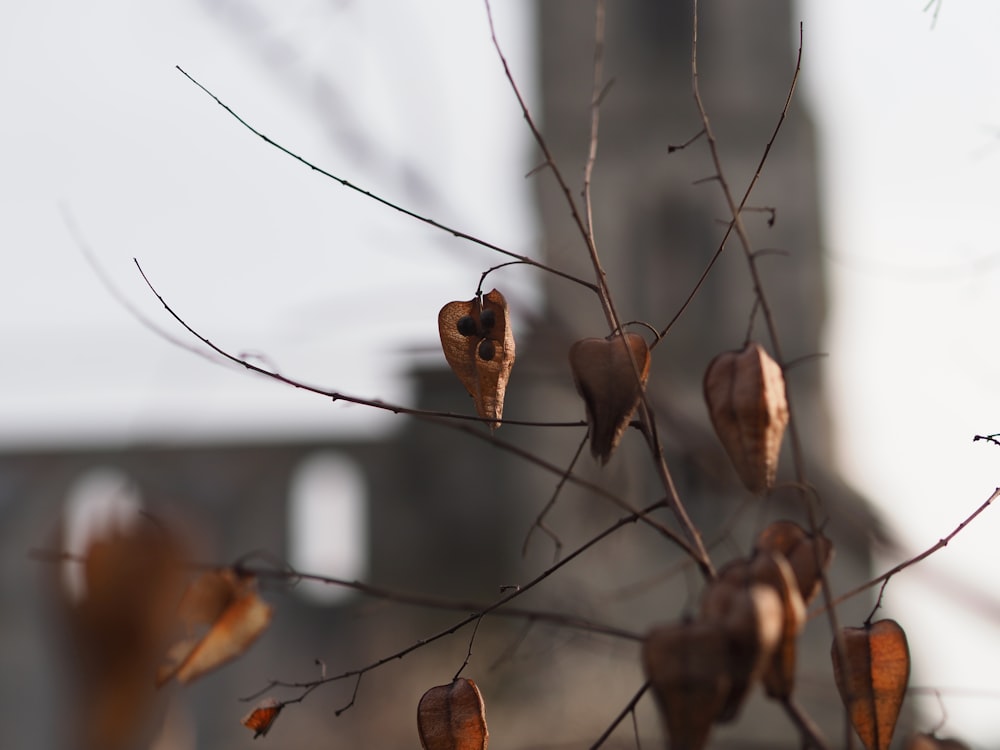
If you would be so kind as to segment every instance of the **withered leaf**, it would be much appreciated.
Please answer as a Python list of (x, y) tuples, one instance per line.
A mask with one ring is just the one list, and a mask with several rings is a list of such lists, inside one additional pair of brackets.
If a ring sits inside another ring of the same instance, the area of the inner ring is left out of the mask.
[(577, 341), (570, 347), (569, 358), (576, 389), (584, 400), (590, 432), (590, 446), (592, 455), (606, 463), (617, 446), (633, 412), (636, 408), (648, 376), (650, 357), (648, 346), (641, 335), (630, 333), (613, 335), (607, 338), (588, 338)]
[[(755, 543), (756, 550), (782, 554), (787, 559), (795, 576), (801, 596), (807, 605), (818, 593), (821, 583), (821, 571), (828, 567), (833, 557), (833, 543), (822, 533), (812, 535), (797, 524), (788, 520), (780, 520), (770, 524), (759, 534)], [(817, 565), (817, 553), (822, 566)]]
[(156, 682), (160, 686), (173, 677), (182, 683), (187, 683), (221, 666), (244, 653), (268, 626), (273, 612), (271, 607), (257, 596), (255, 579), (228, 570), (205, 572), (190, 584), (180, 604), (178, 619), (190, 629), (197, 624), (209, 624), (208, 631), (199, 637), (190, 634), (168, 650), (164, 663), (157, 672)]
[(850, 716), (851, 721), (867, 750), (888, 750), (908, 684), (910, 669), (910, 658), (905, 632), (894, 620), (885, 619), (857, 628), (850, 627), (841, 629), (845, 652), (843, 663), (835, 640), (832, 647), (832, 657), (837, 688)]
[(423, 750), (487, 750), (489, 733), (486, 725), (485, 706), (479, 690), (474, 681), (457, 677), (451, 684), (434, 687), (425, 692), (419, 701), (417, 718), (419, 739)]
[(676, 624), (656, 627), (648, 633), (643, 642), (641, 659), (645, 675), (650, 684), (669, 738), (671, 750), (703, 750), (712, 726), (723, 709), (731, 690), (730, 668), (728, 658), (728, 635), (721, 626), (710, 622), (687, 621)]
[(752, 492), (761, 493), (771, 489), (774, 483), (782, 439), (789, 416), (783, 375), (780, 367), (759, 344), (751, 342), (741, 351), (724, 352), (712, 360), (707, 369), (703, 382), (704, 394), (713, 426), (744, 485)]
[(509, 320), (508, 306), (502, 294), (495, 289), (479, 299), (449, 302), (440, 310), (438, 318), (439, 335), (445, 359), (472, 397), (479, 417), (490, 420), (491, 429), (499, 428), (502, 415), (506, 388), (515, 358), (515, 344)]
[(261, 736), (266, 736), (283, 708), (283, 704), (273, 697), (269, 697), (262, 700), (246, 715), (241, 719), (241, 723), (254, 732), (254, 739)]

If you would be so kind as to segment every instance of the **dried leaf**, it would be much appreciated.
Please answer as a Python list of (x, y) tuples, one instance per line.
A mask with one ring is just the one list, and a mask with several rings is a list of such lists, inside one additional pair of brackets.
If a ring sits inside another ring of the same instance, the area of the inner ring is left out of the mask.
[(423, 750), (487, 750), (489, 734), (486, 723), (484, 702), (476, 684), (471, 680), (457, 677), (451, 684), (430, 688), (419, 701), (417, 719), (420, 742)]
[(784, 379), (780, 366), (756, 343), (750, 343), (741, 351), (724, 352), (711, 361), (704, 377), (704, 393), (713, 426), (743, 483), (751, 492), (759, 493), (772, 489), (775, 479), (782, 438), (789, 418)]
[(450, 302), (440, 310), (438, 318), (439, 335), (446, 360), (474, 400), (478, 415), (491, 421), (490, 425), (493, 430), (500, 426), (506, 388), (515, 357), (515, 344), (510, 324), (507, 304), (502, 294), (495, 289), (479, 299)]
[[(787, 559), (794, 573), (803, 600), (807, 605), (818, 593), (821, 581), (821, 570), (828, 568), (833, 556), (833, 544), (822, 532), (814, 536), (793, 522), (786, 520), (780, 520), (771, 524), (762, 531), (755, 542), (755, 549), (779, 553)], [(822, 569), (817, 564), (817, 550), (822, 564)]]
[(832, 649), (834, 673), (839, 693), (849, 713), (851, 721), (867, 750), (888, 750), (906, 691), (910, 672), (910, 658), (905, 632), (894, 620), (886, 619), (858, 628), (842, 628), (845, 652), (842, 664), (835, 640)]
[(241, 724), (254, 731), (254, 739), (261, 736), (266, 736), (284, 706), (275, 698), (269, 697), (260, 702), (245, 716), (241, 720)]
[(729, 564), (720, 571), (718, 579), (707, 587), (701, 600), (701, 619), (721, 627), (727, 637), (728, 660), (731, 683), (729, 695), (717, 718), (718, 722), (726, 722), (736, 717), (752, 685), (761, 675), (781, 640), (784, 618), (781, 598), (771, 585), (758, 583), (748, 562), (740, 560)]
[(219, 667), (244, 653), (268, 626), (272, 615), (272, 608), (258, 597), (255, 592), (249, 591), (230, 604), (180, 666), (176, 675), (179, 682), (185, 684)]
[(569, 353), (570, 365), (577, 390), (585, 402), (592, 455), (606, 463), (617, 446), (632, 414), (638, 405), (642, 390), (648, 377), (650, 354), (645, 340), (638, 334), (627, 333), (606, 338), (587, 338), (573, 343)]
[[(272, 615), (272, 608), (257, 596), (255, 578), (237, 575), (231, 568), (204, 572), (191, 582), (182, 597), (178, 607), (177, 618), (187, 629), (186, 637), (173, 645), (166, 653), (164, 661), (156, 672), (156, 685), (161, 686), (175, 676), (182, 683), (187, 683), (241, 655), (267, 627)], [(195, 634), (194, 627), (208, 625), (207, 632)]]
[(702, 750), (707, 742), (711, 727), (722, 710), (731, 691), (730, 671), (728, 659), (728, 635), (720, 625), (708, 622), (689, 621), (655, 628), (644, 638), (641, 657), (645, 675), (651, 686), (669, 738), (671, 750)]

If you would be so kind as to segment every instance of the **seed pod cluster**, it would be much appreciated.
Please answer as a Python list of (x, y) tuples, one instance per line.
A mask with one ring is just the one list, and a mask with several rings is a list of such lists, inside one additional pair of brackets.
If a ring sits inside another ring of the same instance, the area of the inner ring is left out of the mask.
[(761, 681), (768, 695), (783, 700), (791, 695), (794, 685), (797, 640), (805, 621), (805, 605), (795, 567), (772, 540), (792, 538), (790, 527), (802, 532), (797, 545), (785, 545), (794, 552), (811, 544), (811, 538), (792, 522), (778, 521), (762, 533), (751, 557), (728, 562), (703, 592), (696, 619), (655, 628), (644, 638), (642, 664), (658, 703), (668, 735), (670, 750), (701, 750), (707, 742), (711, 725), (734, 720), (754, 683)]
[(570, 347), (569, 358), (575, 386), (584, 401), (590, 433), (591, 454), (605, 464), (617, 446), (628, 423), (639, 402), (643, 388), (648, 377), (650, 354), (644, 339), (638, 334), (613, 334), (607, 338), (588, 338), (577, 341)]
[(789, 417), (783, 374), (780, 367), (759, 344), (751, 342), (741, 351), (724, 352), (713, 359), (708, 367), (703, 380), (704, 394), (713, 426), (744, 485), (753, 493), (762, 493), (771, 489), (774, 484), (782, 439)]

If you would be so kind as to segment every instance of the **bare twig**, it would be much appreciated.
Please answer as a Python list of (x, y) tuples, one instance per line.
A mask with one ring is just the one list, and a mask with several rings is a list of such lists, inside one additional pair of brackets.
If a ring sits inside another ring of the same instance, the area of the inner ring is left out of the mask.
[(207, 88), (177, 65), (177, 70), (192, 82), (249, 131), (269, 145), (284, 153), (312, 170), (338, 183), (343, 186), (391, 209), (425, 224), (472, 243), (501, 254), (585, 287), (596, 293), (600, 291), (595, 284), (526, 256), (510, 251), (495, 244), (415, 212), (367, 190), (320, 167), (272, 139), (250, 124)]
[(956, 527), (952, 532), (924, 551), (895, 566), (884, 573), (862, 584), (839, 596), (821, 608), (809, 613), (809, 620), (826, 612), (829, 607), (835, 607), (847, 600), (875, 586), (886, 583), (892, 577), (909, 567), (925, 559), (939, 550), (945, 547), (967, 526), (989, 507), (1000, 495), (1000, 487), (998, 487), (988, 498)]
[(635, 707), (650, 687), (650, 683), (648, 681), (643, 684), (609, 726), (602, 734), (593, 745), (591, 745), (589, 750), (596, 750), (601, 747), (619, 725), (623, 721), (625, 717), (634, 712)]

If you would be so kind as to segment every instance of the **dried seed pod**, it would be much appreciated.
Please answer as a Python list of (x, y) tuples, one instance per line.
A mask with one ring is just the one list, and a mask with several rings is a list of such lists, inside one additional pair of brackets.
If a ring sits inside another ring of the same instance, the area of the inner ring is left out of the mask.
[(716, 719), (720, 722), (726, 722), (736, 717), (753, 683), (760, 677), (780, 642), (784, 623), (784, 616), (781, 598), (771, 585), (757, 582), (748, 561), (740, 560), (729, 564), (720, 571), (719, 577), (706, 588), (701, 601), (701, 619), (722, 628), (727, 636), (727, 649), (731, 686), (725, 702)]
[(721, 626), (708, 622), (689, 621), (655, 628), (643, 640), (642, 663), (645, 675), (653, 690), (669, 739), (669, 750), (703, 750), (712, 726), (723, 707), (731, 688), (728, 658), (728, 635)]
[(741, 351), (723, 352), (709, 363), (703, 382), (704, 393), (713, 426), (743, 483), (751, 492), (761, 493), (773, 488), (782, 438), (789, 416), (785, 392), (785, 385), (780, 366), (756, 343), (750, 343)]
[(417, 718), (419, 739), (423, 750), (488, 750), (488, 731), (486, 723), (484, 702), (477, 686), (472, 680), (457, 677), (451, 684), (430, 688), (419, 701)]
[(616, 334), (606, 338), (588, 338), (575, 342), (570, 349), (569, 358), (575, 386), (585, 403), (590, 433), (591, 454), (605, 464), (617, 446), (632, 414), (637, 406), (648, 375), (650, 356), (645, 340), (638, 334), (627, 333), (623, 335)]
[(806, 607), (799, 590), (793, 570), (782, 554), (764, 552), (758, 552), (750, 560), (751, 575), (757, 582), (769, 585), (777, 592), (781, 600), (782, 616), (781, 634), (763, 671), (762, 680), (767, 695), (780, 699), (789, 698), (794, 688), (795, 672), (797, 657), (797, 640), (806, 620)]
[(841, 630), (845, 650), (843, 663), (835, 640), (832, 647), (832, 656), (835, 680), (842, 700), (847, 709), (854, 727), (867, 750), (888, 750), (906, 691), (910, 672), (910, 658), (905, 632), (894, 620), (885, 619), (858, 628), (848, 627)]
[[(772, 523), (759, 534), (755, 543), (755, 550), (779, 553), (787, 559), (793, 571), (802, 598), (807, 605), (818, 593), (821, 581), (821, 571), (827, 569), (833, 557), (833, 543), (822, 533), (812, 535), (797, 524), (788, 520), (780, 520)], [(821, 567), (817, 565), (817, 551), (821, 563)]]
[(446, 360), (473, 399), (479, 416), (489, 420), (492, 430), (500, 426), (506, 388), (515, 357), (515, 344), (509, 321), (507, 303), (502, 295), (495, 289), (483, 296), (481, 304), (479, 299), (450, 302), (440, 310), (438, 318), (439, 335)]

